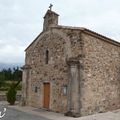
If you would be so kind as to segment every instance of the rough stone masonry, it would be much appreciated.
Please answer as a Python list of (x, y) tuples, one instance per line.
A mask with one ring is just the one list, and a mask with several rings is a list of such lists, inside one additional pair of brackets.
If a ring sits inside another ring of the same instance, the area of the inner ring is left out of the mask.
[(115, 109), (120, 108), (120, 43), (113, 40), (90, 30), (85, 28), (79, 27), (74, 27), (64, 26), (58, 25), (58, 17), (59, 15), (50, 9), (46, 13), (44, 17), (43, 30), (36, 38), (27, 48), (25, 51), (26, 53), (25, 64), (23, 67), (23, 84), (22, 105), (27, 105), (45, 109), (57, 112), (65, 113), (65, 115), (76, 117), (81, 116), (114, 110)]

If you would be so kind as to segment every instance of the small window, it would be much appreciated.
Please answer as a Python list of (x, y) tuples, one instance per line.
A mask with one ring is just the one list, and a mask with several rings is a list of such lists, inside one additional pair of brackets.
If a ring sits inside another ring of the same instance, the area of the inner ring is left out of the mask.
[(36, 86), (35, 88), (35, 93), (39, 92), (38, 91), (38, 88)]
[(46, 50), (46, 54), (45, 63), (48, 64), (49, 58), (49, 52), (50, 51)]
[(67, 85), (64, 85), (62, 89), (63, 96), (64, 94), (66, 97), (67, 93)]

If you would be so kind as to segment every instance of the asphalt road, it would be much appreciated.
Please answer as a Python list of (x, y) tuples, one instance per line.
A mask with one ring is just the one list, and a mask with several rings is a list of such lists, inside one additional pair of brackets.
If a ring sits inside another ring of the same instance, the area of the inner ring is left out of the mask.
[(0, 120), (50, 120), (36, 115), (32, 115), (27, 113), (16, 110), (13, 108), (8, 108), (4, 106), (0, 105), (0, 116), (1, 116), (5, 113), (3, 112), (5, 109), (3, 108), (7, 108), (6, 109), (5, 115), (2, 119), (1, 117)]

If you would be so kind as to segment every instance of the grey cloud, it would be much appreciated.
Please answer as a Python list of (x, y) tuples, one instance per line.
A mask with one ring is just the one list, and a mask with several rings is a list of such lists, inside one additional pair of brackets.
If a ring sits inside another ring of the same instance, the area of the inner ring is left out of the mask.
[(24, 50), (42, 30), (43, 18), (44, 15), (47, 9), (48, 9), (49, 3), (53, 3), (53, 10), (60, 14), (60, 19), (59, 24), (67, 25), (72, 26), (80, 26), (88, 28), (119, 41), (120, 39), (120, 13), (119, 15), (120, 9), (120, 1), (118, 0), (99, 0), (101, 1), (95, 0), (76, 0), (72, 1), (68, 0), (59, 0), (61, 1), (51, 0), (42, 1), (38, 0), (0, 0), (0, 53), (0, 62), (24, 62)]

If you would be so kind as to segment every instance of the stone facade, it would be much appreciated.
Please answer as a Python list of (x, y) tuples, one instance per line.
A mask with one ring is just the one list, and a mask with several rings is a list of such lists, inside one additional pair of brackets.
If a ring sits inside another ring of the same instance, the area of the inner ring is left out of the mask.
[(120, 108), (120, 64), (120, 47), (94, 37), (89, 35), (84, 34), (82, 37), (83, 37), (84, 41), (84, 51), (85, 57), (83, 61), (84, 71), (83, 75), (84, 77), (82, 83), (81, 97), (82, 105), (81, 114), (82, 112), (84, 116), (85, 115), (88, 113), (92, 114), (96, 112), (103, 112), (115, 109)]
[(45, 91), (44, 84), (49, 82), (50, 86), (49, 97), (48, 103), (49, 101), (49, 106), (47, 109), (57, 112), (65, 113), (65, 115), (74, 116), (74, 117), (87, 115), (92, 114), (99, 112), (104, 112), (115, 109), (120, 108), (120, 43), (117, 42), (99, 34), (89, 30), (85, 28), (77, 27), (72, 27), (62, 26), (58, 25), (58, 14), (50, 10), (48, 10), (44, 18), (43, 32), (41, 32), (35, 40), (30, 44), (26, 50), (25, 66), (23, 66), (23, 87), (22, 104), (36, 107), (40, 108), (44, 108), (44, 101)]

